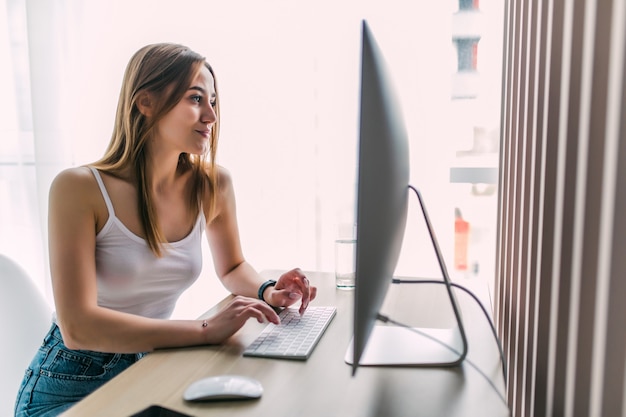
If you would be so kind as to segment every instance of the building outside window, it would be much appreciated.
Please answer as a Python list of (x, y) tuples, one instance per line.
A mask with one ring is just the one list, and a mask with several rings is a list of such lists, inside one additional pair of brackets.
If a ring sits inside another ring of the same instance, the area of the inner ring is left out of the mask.
[(478, 62), (478, 47), (480, 39), (478, 38), (462, 38), (454, 40), (457, 50), (457, 66), (458, 72), (476, 71)]

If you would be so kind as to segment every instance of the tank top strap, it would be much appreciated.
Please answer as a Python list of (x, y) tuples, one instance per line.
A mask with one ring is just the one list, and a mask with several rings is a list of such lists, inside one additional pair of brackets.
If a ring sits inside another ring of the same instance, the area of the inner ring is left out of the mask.
[(100, 173), (95, 167), (89, 166), (99, 186), (102, 195), (105, 201), (110, 217), (115, 217), (115, 212), (112, 203), (103, 181), (101, 177)]

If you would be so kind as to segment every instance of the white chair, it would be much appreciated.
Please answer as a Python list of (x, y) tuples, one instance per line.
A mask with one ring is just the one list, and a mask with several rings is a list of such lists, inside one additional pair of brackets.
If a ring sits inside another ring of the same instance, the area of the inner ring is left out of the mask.
[(25, 371), (51, 324), (51, 309), (42, 294), (25, 271), (17, 263), (0, 253), (0, 333), (2, 337), (0, 344), (0, 416), (12, 416), (16, 395)]

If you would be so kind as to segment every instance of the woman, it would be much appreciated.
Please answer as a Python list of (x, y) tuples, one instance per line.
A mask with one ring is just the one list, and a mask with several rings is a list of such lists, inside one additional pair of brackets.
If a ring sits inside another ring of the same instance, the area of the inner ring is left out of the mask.
[[(239, 239), (233, 187), (228, 172), (215, 164), (219, 124), (218, 94), (213, 70), (200, 55), (181, 45), (157, 44), (143, 47), (130, 60), (123, 80), (112, 139), (103, 158), (90, 166), (72, 168), (60, 173), (51, 185), (49, 201), (49, 240), (51, 272), (56, 310), (51, 329), (27, 371), (16, 404), (16, 416), (44, 416), (57, 415), (135, 362), (146, 352), (159, 348), (221, 343), (243, 326), (249, 318), (276, 323), (280, 320), (272, 307), (285, 307), (301, 301), (300, 312), (304, 311), (317, 292), (298, 268), (285, 273), (276, 282), (263, 280), (244, 259)], [(225, 287), (237, 296), (211, 319), (180, 321), (168, 320), (180, 294), (196, 280), (202, 267), (201, 243), (202, 229), (206, 231), (217, 274)]]

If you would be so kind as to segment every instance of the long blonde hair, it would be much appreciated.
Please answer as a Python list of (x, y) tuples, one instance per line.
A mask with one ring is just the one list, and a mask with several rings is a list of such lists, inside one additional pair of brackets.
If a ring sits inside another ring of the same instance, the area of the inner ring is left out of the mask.
[[(135, 53), (129, 62), (125, 72), (119, 99), (112, 137), (104, 156), (92, 166), (118, 177), (130, 167), (137, 187), (139, 208), (141, 220), (149, 247), (156, 256), (161, 256), (163, 245), (166, 241), (159, 226), (151, 192), (150, 179), (146, 172), (147, 159), (145, 152), (145, 144), (152, 135), (158, 121), (172, 109), (182, 98), (196, 75), (203, 65), (211, 72), (215, 83), (216, 99), (215, 111), (217, 120), (211, 132), (207, 155), (192, 155), (185, 153), (180, 154), (177, 168), (179, 172), (192, 171), (192, 190), (189, 196), (189, 214), (196, 217), (202, 209), (202, 202), (206, 191), (210, 192), (211, 207), (207, 207), (209, 214), (213, 213), (216, 202), (217, 172), (215, 160), (219, 133), (219, 98), (214, 72), (203, 56), (182, 45), (167, 43), (146, 45)], [(149, 93), (153, 104), (153, 112), (149, 118), (143, 115), (136, 104), (143, 93)]]

